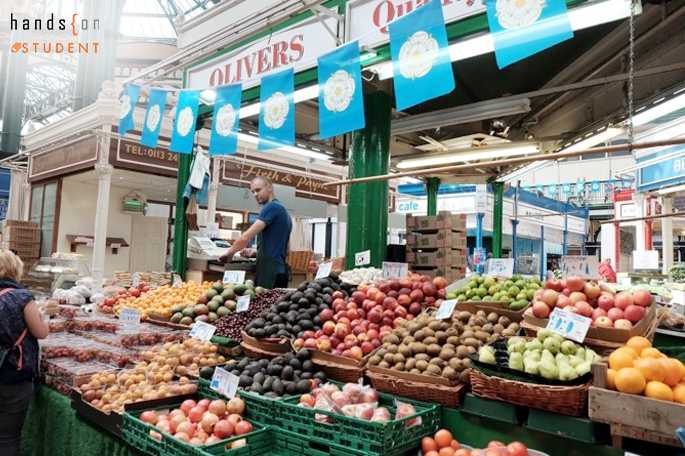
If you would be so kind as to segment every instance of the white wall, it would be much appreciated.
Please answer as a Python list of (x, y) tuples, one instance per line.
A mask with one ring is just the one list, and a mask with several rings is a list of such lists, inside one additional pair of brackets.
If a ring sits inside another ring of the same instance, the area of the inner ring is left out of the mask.
[[(98, 189), (97, 185), (87, 184), (65, 180), (62, 183), (62, 194), (57, 248), (58, 252), (70, 252), (70, 246), (65, 235), (81, 235), (94, 236), (95, 211)], [(122, 213), (122, 198), (131, 191), (111, 186), (107, 230), (107, 237), (121, 237), (130, 244), (131, 240), (133, 216)], [(115, 271), (129, 269), (130, 255), (130, 247), (121, 247), (116, 255), (112, 253), (111, 247), (106, 249), (104, 277), (112, 277)], [(89, 265), (92, 269), (92, 260), (93, 248), (83, 245), (77, 247), (76, 253), (83, 254)]]

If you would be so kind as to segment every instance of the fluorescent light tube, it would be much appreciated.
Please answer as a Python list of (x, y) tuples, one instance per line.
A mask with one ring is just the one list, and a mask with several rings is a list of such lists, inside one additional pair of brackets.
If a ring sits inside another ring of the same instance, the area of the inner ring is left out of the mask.
[[(320, 153), (303, 148), (299, 147), (289, 146), (286, 146), (275, 149), (280, 151), (288, 152), (307, 157), (319, 160), (331, 161), (332, 157), (326, 154)], [(244, 133), (238, 133), (238, 138), (239, 140), (253, 144), (258, 144), (259, 140), (258, 136), (253, 135)]]
[(540, 161), (531, 163), (527, 165), (522, 168), (515, 170), (509, 173), (497, 178), (497, 182), (511, 182), (517, 180), (526, 175), (530, 173), (543, 168), (547, 166), (553, 162), (550, 160)]
[[(580, 30), (622, 19), (630, 16), (630, 1), (620, 0), (610, 0), (602, 2), (593, 3), (568, 10), (569, 19), (573, 30)], [(448, 48), (451, 61), (464, 60), (479, 55), (494, 52), (494, 45), (491, 33), (487, 33), (471, 37), (452, 44)], [(388, 79), (393, 76), (392, 62), (386, 62), (370, 68), (378, 74), (380, 80)], [(635, 14), (641, 14), (641, 6), (638, 2)]]
[(685, 191), (685, 184), (681, 184), (673, 187), (661, 189), (656, 191), (656, 193), (661, 195), (673, 193), (680, 191)]
[(680, 109), (685, 108), (685, 92), (667, 101), (663, 101), (645, 109), (633, 116), (633, 123), (635, 126), (639, 126), (647, 124), (657, 119)]
[(397, 168), (403, 169), (433, 166), (444, 165), (475, 160), (492, 159), (501, 157), (504, 158), (512, 156), (524, 155), (538, 153), (539, 149), (538, 145), (532, 144), (514, 144), (506, 147), (497, 146), (493, 147), (471, 148), (466, 149), (462, 152), (453, 151), (449, 153), (419, 158), (404, 160), (397, 164)]
[(572, 152), (590, 149), (595, 146), (606, 142), (620, 135), (625, 131), (620, 127), (607, 127), (605, 130), (575, 142), (568, 147), (561, 150), (564, 152)]

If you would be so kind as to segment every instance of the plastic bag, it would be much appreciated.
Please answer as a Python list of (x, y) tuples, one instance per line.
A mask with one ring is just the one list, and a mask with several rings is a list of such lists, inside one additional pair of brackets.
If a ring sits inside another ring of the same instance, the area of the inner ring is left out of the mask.
[[(416, 414), (417, 412), (413, 405), (396, 400), (395, 402), (396, 408), (395, 420), (405, 418)], [(406, 420), (405, 427), (409, 428), (410, 427), (421, 424), (422, 421), (420, 417), (417, 417), (412, 419)]]
[(79, 293), (75, 291), (68, 291), (66, 297), (66, 302), (67, 304), (76, 305), (81, 305), (86, 303), (86, 298)]
[(107, 299), (105, 295), (101, 293), (95, 293), (90, 296), (90, 302), (94, 304), (100, 304), (104, 302)]
[(380, 422), (386, 422), (390, 421), (391, 417), (391, 415), (387, 408), (383, 407), (380, 407), (375, 409), (373, 416), (371, 417), (371, 421)]
[(80, 294), (85, 298), (89, 298), (92, 294), (92, 292), (89, 287), (82, 285), (76, 285), (78, 286), (74, 287), (69, 291), (74, 291), (79, 293)]
[(371, 420), (378, 405), (377, 403), (362, 403), (360, 404), (347, 405), (342, 408), (343, 413), (347, 416), (365, 420)]

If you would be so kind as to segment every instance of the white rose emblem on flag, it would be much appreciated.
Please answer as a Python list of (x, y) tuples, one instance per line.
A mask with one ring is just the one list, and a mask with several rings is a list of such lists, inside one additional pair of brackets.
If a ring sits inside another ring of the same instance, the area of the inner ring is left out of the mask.
[(279, 129), (284, 124), (289, 112), (289, 107), (288, 100), (282, 92), (275, 92), (266, 101), (264, 109), (264, 124), (271, 129)]
[(543, 10), (546, 5), (545, 0), (497, 0), (496, 5), (496, 14), (499, 24), (505, 29), (519, 29), (527, 26), (538, 20)]
[(415, 33), (404, 42), (400, 49), (399, 56), (399, 69), (402, 76), (408, 79), (415, 79), (420, 78), (428, 74), (437, 60), (438, 56), (439, 44), (430, 34), (424, 31), (420, 31)]
[(161, 113), (160, 106), (156, 104), (150, 108), (147, 120), (147, 127), (149, 131), (156, 131), (156, 130), (161, 119)]
[(215, 128), (217, 132), (220, 136), (224, 137), (229, 135), (233, 129), (236, 119), (236, 113), (232, 105), (226, 104), (220, 108), (218, 112), (216, 121)]
[(324, 86), (323, 95), (325, 107), (329, 110), (335, 112), (341, 112), (346, 110), (349, 106), (355, 91), (355, 82), (351, 75), (346, 71), (342, 70), (338, 70), (329, 77)]

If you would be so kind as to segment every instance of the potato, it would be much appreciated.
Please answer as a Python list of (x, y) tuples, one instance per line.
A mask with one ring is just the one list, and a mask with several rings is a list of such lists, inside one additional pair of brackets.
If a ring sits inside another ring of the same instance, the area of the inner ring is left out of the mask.
[(424, 333), (425, 337), (434, 337), (435, 335), (435, 331), (429, 328), (424, 328)]
[(404, 344), (408, 346), (412, 343), (417, 341), (416, 340), (413, 336), (406, 336), (403, 341)]
[(485, 311), (483, 310), (478, 310), (476, 314), (476, 316), (482, 317), (486, 317), (487, 315)]
[(457, 328), (453, 327), (450, 327), (445, 330), (445, 333), (448, 338), (454, 336), (458, 336), (459, 334), (459, 332)]
[(410, 373), (420, 375), (422, 374), (422, 370), (421, 372), (420, 370), (415, 368), (415, 369), (410, 370)]
[(405, 363), (405, 369), (407, 370), (411, 370), (415, 368), (417, 363), (417, 360), (414, 358), (408, 358)]
[(440, 329), (441, 331), (445, 331), (451, 327), (451, 323), (448, 321), (442, 321), (440, 324)]
[(386, 353), (388, 353), (386, 349), (385, 348), (381, 348), (376, 352), (376, 356), (377, 355), (382, 358), (383, 357), (384, 357)]
[(516, 331), (512, 329), (508, 328), (504, 330), (503, 330), (501, 334), (504, 336), (511, 337), (515, 335), (516, 333)]
[(414, 335), (415, 340), (420, 342), (421, 341), (426, 337), (423, 329), (420, 330), (415, 332)]
[(481, 327), (486, 324), (488, 323), (488, 321), (485, 316), (480, 316), (476, 318), (476, 325)]
[(493, 324), (489, 323), (488, 323), (482, 326), (481, 330), (489, 334), (492, 334), (493, 332)]
[(519, 323), (515, 322), (514, 322), (509, 325), (508, 329), (512, 329), (517, 332), (518, 330), (519, 332), (520, 327)]
[(468, 385), (469, 383), (470, 385), (470, 369), (464, 369), (459, 376), (459, 380), (460, 382)]
[(421, 325), (415, 322), (411, 322), (408, 327), (408, 329), (409, 333), (413, 334), (422, 329)]
[(443, 331), (437, 331), (434, 337), (436, 338), (439, 344), (443, 344), (446, 342), (447, 336), (445, 332)]
[(449, 349), (456, 350), (456, 346), (455, 345), (450, 343), (447, 343), (442, 345), (442, 349)]
[(405, 362), (406, 358), (403, 354), (399, 353), (398, 353), (394, 355), (394, 361), (396, 364), (403, 363)]
[[(476, 353), (477, 351), (477, 347), (471, 346), (467, 346), (467, 350), (469, 354), (469, 356)], [(467, 359), (469, 362), (470, 364), (470, 359), (467, 358)]]
[(460, 372), (464, 369), (463, 361), (461, 359), (457, 358), (452, 358), (449, 362), (449, 366), (455, 370), (455, 371)]
[(398, 354), (400, 354), (404, 356), (405, 358), (411, 356), (412, 354), (412, 350), (407, 345), (401, 344), (398, 348)]
[(504, 329), (505, 329), (504, 326), (498, 323), (493, 326), (493, 332), (497, 334), (501, 334)]

